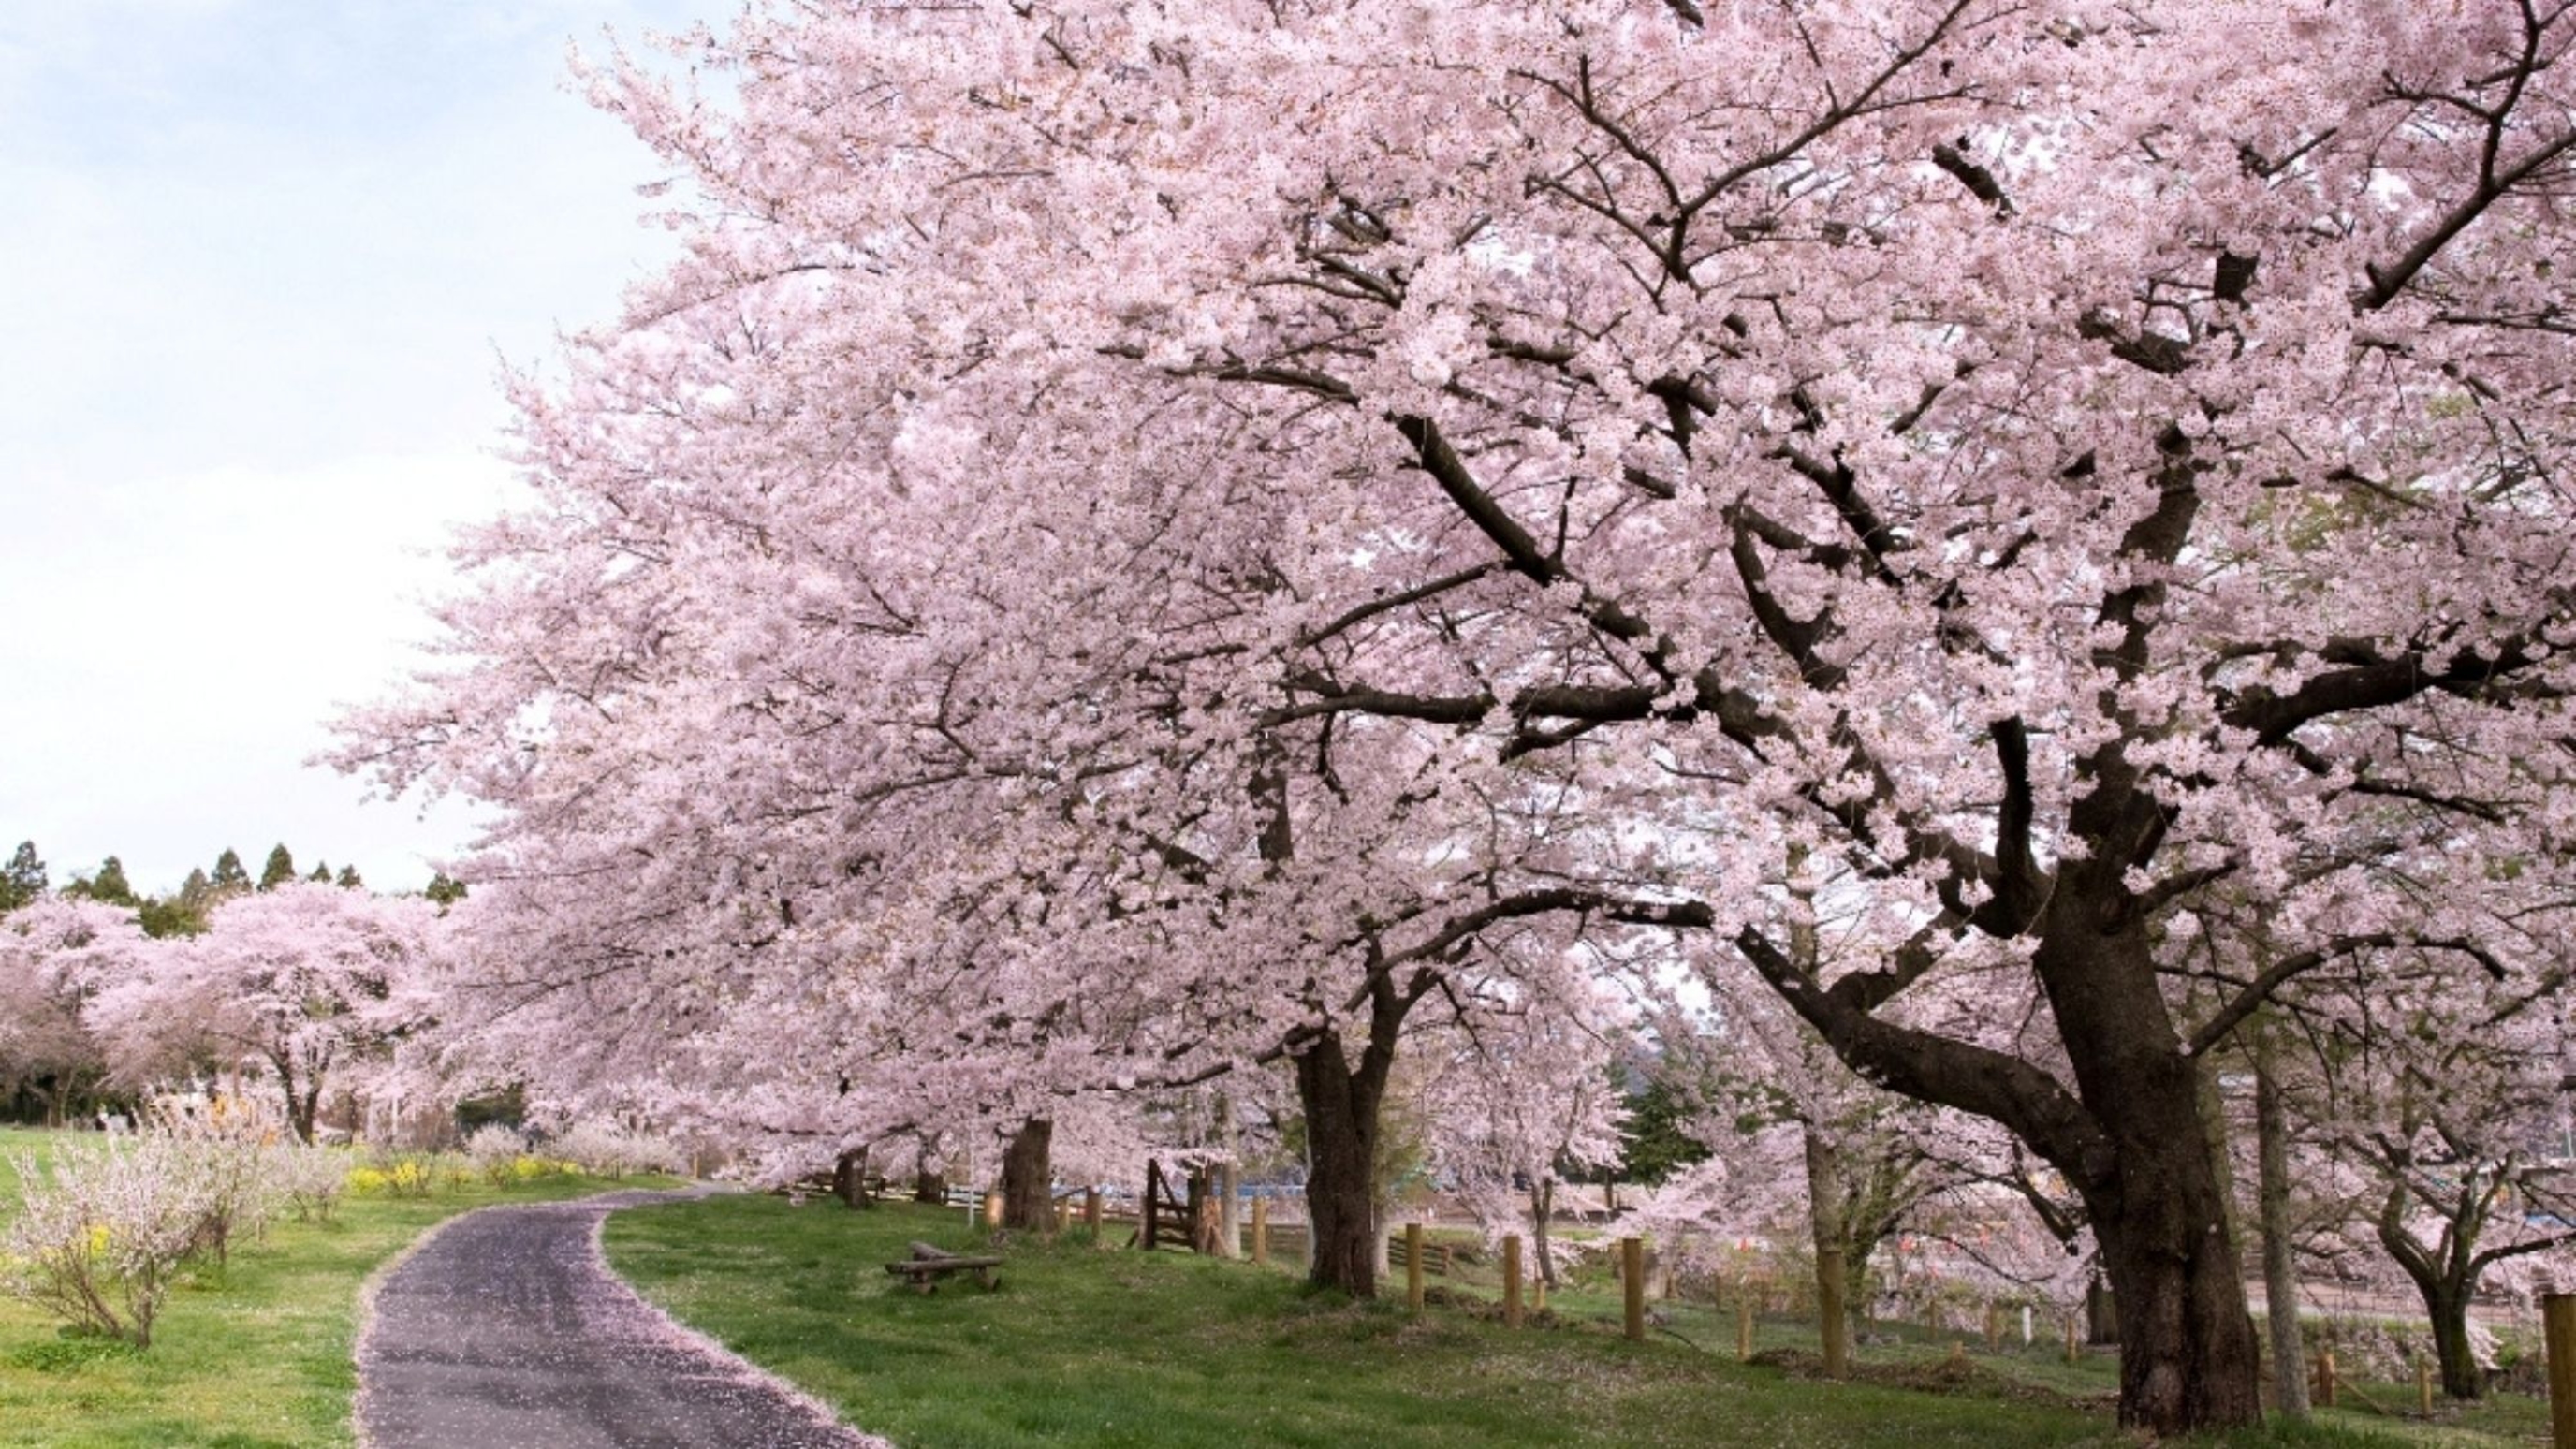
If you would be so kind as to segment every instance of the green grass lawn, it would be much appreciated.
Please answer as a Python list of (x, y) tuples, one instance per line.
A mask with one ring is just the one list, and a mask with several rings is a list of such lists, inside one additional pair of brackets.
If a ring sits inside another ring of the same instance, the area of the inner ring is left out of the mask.
[[(1866, 1383), (1828, 1384), (1734, 1363), (1731, 1314), (1722, 1336), (1667, 1312), (1698, 1347), (1665, 1335), (1639, 1346), (1582, 1319), (1580, 1294), (1557, 1326), (1513, 1331), (1463, 1306), (1437, 1306), (1417, 1321), (1396, 1305), (1353, 1305), (1307, 1294), (1291, 1273), (1205, 1259), (1013, 1241), (999, 1292), (961, 1284), (926, 1297), (893, 1287), (882, 1267), (917, 1237), (961, 1250), (982, 1245), (957, 1213), (894, 1203), (856, 1214), (824, 1201), (794, 1208), (773, 1197), (729, 1197), (618, 1213), (605, 1230), (611, 1263), (665, 1309), (833, 1404), (847, 1421), (915, 1449), (981, 1446), (1448, 1446), (1651, 1445), (2020, 1446), (2129, 1443), (2097, 1403), (2113, 1383), (2107, 1361), (2067, 1369), (2034, 1352), (2025, 1370), (1987, 1360), (1946, 1393)], [(2408, 1442), (2342, 1426), (2233, 1436), (2228, 1445), (2354, 1445)], [(1938, 1361), (1948, 1347), (1927, 1342), (1876, 1349), (1873, 1359)], [(1768, 1324), (1763, 1342), (1787, 1343), (1790, 1327)]]
[[(225, 1270), (202, 1269), (167, 1302), (147, 1353), (60, 1335), (52, 1321), (24, 1304), (0, 1298), (0, 1446), (43, 1446), (47, 1449), (259, 1449), (350, 1444), (358, 1289), (368, 1273), (435, 1223), (466, 1209), (498, 1202), (542, 1201), (603, 1190), (597, 1179), (552, 1177), (500, 1190), (477, 1184), (419, 1200), (348, 1196), (329, 1224), (279, 1222), (258, 1242), (237, 1247)], [(0, 1216), (12, 1210), (18, 1191), (5, 1155), (32, 1148), (41, 1153), (56, 1134), (0, 1128)]]

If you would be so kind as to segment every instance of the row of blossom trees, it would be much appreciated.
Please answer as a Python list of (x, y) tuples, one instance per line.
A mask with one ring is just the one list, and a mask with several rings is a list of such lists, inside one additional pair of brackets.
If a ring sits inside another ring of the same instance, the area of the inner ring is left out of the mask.
[(162, 1083), (212, 1076), (257, 1083), (273, 1092), (280, 1119), (296, 1139), (310, 1143), (330, 1094), (361, 1095), (397, 1068), (394, 1046), (431, 1019), (430, 966), (440, 936), (439, 906), (424, 899), (380, 896), (332, 884), (291, 882), (262, 893), (222, 897), (199, 934), (150, 939), (130, 908), (71, 894), (44, 896), (0, 918), (0, 1067), (52, 1083), (58, 1107), (77, 1091), (104, 1085), (133, 1096)]
[(1858, 1076), (1995, 1137), (1964, 1159), (2028, 1176), (2075, 1205), (2116, 1296), (2125, 1420), (2163, 1433), (2260, 1416), (2221, 1101), (2249, 1030), (2302, 1038), (2323, 1073), (2393, 1039), (2378, 976), (2494, 983), (2489, 1016), (2408, 1012), (2436, 1054), (2316, 1101), (2393, 1110), (2391, 1182), (2417, 1170), (2440, 1129), (2398, 1107), (2409, 1069), (2556, 989), (2569, 856), (2568, 314), (2564, 196), (2576, 158), (2570, 12), (2511, 0), (2444, 6), (2069, 0), (1581, 0), (1543, 7), (1051, 3), (931, 7), (765, 6), (672, 45), (712, 94), (620, 54), (584, 74), (661, 160), (685, 256), (513, 395), (534, 504), (466, 540), (447, 668), (348, 722), (342, 760), (397, 790), (459, 791), (494, 812), (473, 877), (471, 1019), (487, 1046), (560, 1086), (741, 1112), (842, 1149), (977, 1118), (1023, 1142), (1100, 1096), (1280, 1074), (1304, 1131), (1319, 1283), (1373, 1289), (1373, 1166), (1400, 1062), (1435, 1061), (1453, 1114), (1528, 1137), (1502, 1101), (1620, 999), (1740, 1032), (1710, 1001), (1767, 1001)]

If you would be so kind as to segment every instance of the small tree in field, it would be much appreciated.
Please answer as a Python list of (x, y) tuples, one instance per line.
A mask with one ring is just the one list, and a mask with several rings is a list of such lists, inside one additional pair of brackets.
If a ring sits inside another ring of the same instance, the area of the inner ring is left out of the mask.
[(299, 1221), (327, 1222), (347, 1189), (350, 1165), (341, 1151), (318, 1144), (289, 1142), (278, 1145), (273, 1156), (272, 1184)]
[(184, 1262), (199, 1249), (207, 1208), (203, 1179), (191, 1169), (184, 1147), (170, 1139), (149, 1135), (58, 1147), (49, 1178), (31, 1154), (17, 1154), (12, 1160), (25, 1198), (0, 1241), (0, 1288), (63, 1319), (74, 1328), (148, 1347), (159, 1310)]
[(157, 1159), (176, 1177), (198, 1214), (191, 1252), (210, 1256), (221, 1267), (237, 1237), (261, 1233), (285, 1198), (284, 1149), (295, 1142), (275, 1106), (253, 1097), (166, 1093), (152, 1099), (143, 1110), (139, 1136), (155, 1148)]

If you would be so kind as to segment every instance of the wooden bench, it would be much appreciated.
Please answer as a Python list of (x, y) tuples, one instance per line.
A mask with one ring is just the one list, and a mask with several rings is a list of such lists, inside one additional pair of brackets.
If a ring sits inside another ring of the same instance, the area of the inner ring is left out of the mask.
[(938, 1279), (957, 1272), (972, 1271), (987, 1290), (998, 1287), (997, 1269), (1004, 1260), (996, 1256), (971, 1257), (952, 1254), (933, 1245), (917, 1241), (910, 1244), (911, 1259), (885, 1264), (888, 1274), (905, 1277), (916, 1291), (926, 1294), (935, 1291)]

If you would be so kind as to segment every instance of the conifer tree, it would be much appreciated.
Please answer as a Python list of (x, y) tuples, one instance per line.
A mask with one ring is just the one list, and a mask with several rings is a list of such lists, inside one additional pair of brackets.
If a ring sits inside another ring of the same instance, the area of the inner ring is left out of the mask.
[(67, 893), (109, 904), (132, 907), (140, 904), (118, 856), (108, 855), (94, 875), (76, 876)]
[(4, 868), (0, 868), (0, 915), (31, 902), (44, 894), (49, 884), (46, 866), (30, 839), (20, 843)]

